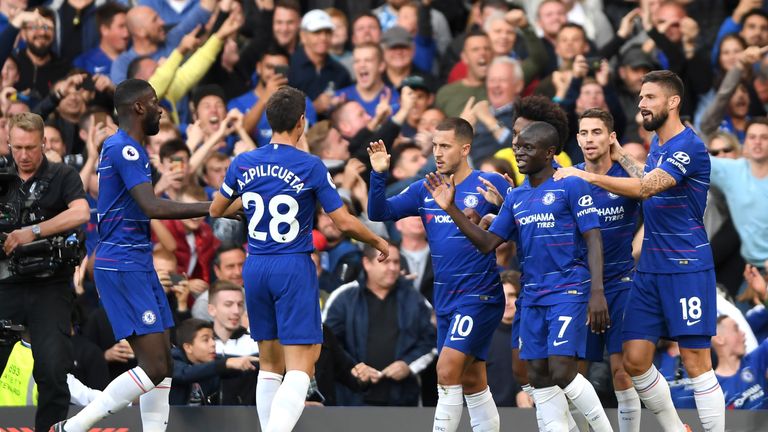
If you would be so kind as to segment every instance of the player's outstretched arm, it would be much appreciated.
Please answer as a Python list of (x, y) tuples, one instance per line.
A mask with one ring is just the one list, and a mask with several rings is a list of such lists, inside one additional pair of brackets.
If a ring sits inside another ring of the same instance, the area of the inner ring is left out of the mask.
[(145, 182), (134, 186), (130, 191), (131, 196), (137, 203), (143, 212), (151, 219), (183, 219), (199, 217), (208, 215), (211, 202), (209, 201), (194, 203), (183, 203), (159, 198), (155, 196), (151, 183)]
[(554, 175), (556, 181), (567, 177), (576, 176), (581, 178), (590, 183), (607, 190), (608, 191), (626, 197), (645, 200), (676, 185), (676, 181), (672, 176), (662, 169), (656, 168), (641, 178), (633, 178), (615, 177), (591, 173), (571, 167), (557, 169)]
[(603, 278), (603, 247), (601, 234), (599, 228), (595, 228), (582, 233), (587, 245), (588, 253), (588, 263), (590, 271), (591, 281), (591, 291), (588, 306), (588, 323), (594, 333), (604, 333), (608, 326), (610, 326), (610, 317), (604, 293)]
[(217, 191), (214, 195), (214, 198), (210, 205), (209, 211), (209, 215), (214, 218), (219, 217), (228, 217), (233, 215), (242, 209), (242, 201), (240, 196), (233, 200), (226, 197)]
[(389, 251), (389, 243), (384, 239), (371, 232), (361, 221), (349, 213), (345, 206), (342, 206), (328, 214), (338, 228), (345, 234), (355, 239), (366, 243), (376, 248), (380, 253), (378, 260), (383, 262), (388, 257)]
[(455, 192), (455, 186), (453, 174), (447, 181), (440, 175), (436, 173), (431, 173), (427, 175), (427, 180), (425, 186), (437, 203), (452, 219), (457, 226), (482, 254), (487, 254), (493, 251), (505, 241), (502, 238), (493, 233), (484, 230), (474, 223), (460, 210), (456, 207), (454, 202)]

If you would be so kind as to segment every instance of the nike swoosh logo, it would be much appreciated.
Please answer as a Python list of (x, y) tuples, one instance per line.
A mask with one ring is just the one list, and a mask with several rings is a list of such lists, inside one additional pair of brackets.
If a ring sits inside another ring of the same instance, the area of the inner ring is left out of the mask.
[(522, 203), (523, 202), (518, 202), (513, 204), (513, 209), (517, 209)]
[(458, 341), (465, 340), (465, 338), (463, 337), (455, 338), (457, 337), (451, 336), (450, 339), (452, 341)]
[(150, 163), (146, 163), (145, 166), (145, 168), (148, 168), (149, 164)]
[(424, 200), (425, 204), (427, 202), (433, 202), (434, 200), (434, 198), (425, 198)]
[(568, 340), (565, 340), (561, 341), (554, 341), (552, 345), (556, 347), (568, 342)]
[(692, 326), (700, 322), (702, 320), (698, 319), (700, 320), (690, 321), (691, 320), (686, 321), (687, 326)]

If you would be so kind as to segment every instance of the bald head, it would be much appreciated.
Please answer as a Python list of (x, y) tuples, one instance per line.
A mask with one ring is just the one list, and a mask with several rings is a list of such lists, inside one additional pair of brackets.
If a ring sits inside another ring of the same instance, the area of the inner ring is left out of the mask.
[(557, 129), (553, 126), (544, 122), (532, 122), (520, 132), (519, 140), (534, 144), (538, 148), (558, 147), (559, 141), (559, 137)]
[(159, 16), (155, 10), (147, 6), (135, 6), (129, 10), (126, 16), (126, 24), (130, 34), (134, 41), (146, 41), (156, 44), (162, 43), (165, 39), (164, 21)]

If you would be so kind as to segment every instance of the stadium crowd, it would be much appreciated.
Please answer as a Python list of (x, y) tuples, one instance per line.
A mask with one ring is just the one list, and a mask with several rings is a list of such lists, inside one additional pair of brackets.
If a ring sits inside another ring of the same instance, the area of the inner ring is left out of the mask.
[[(391, 156), (386, 196), (395, 196), (436, 168), (431, 144), (436, 125), (447, 116), (461, 116), (475, 127), (470, 159), (473, 168), (503, 174), (513, 187), (523, 182), (511, 146), (516, 118), (545, 120), (558, 130), (563, 148), (556, 161), (566, 167), (585, 161), (576, 138), (579, 116), (592, 107), (611, 112), (620, 144), (638, 161), (645, 162), (652, 136), (643, 127), (637, 101), (643, 75), (664, 68), (684, 78), (683, 120), (705, 141), (711, 158), (711, 185), (704, 222), (714, 256), (718, 286), (718, 326), (712, 345), (719, 382), (740, 380), (755, 388), (726, 401), (728, 408), (768, 409), (768, 321), (766, 275), (768, 260), (768, 3), (761, 0), (518, 0), (355, 0), (139, 0), (135, 2), (95, 0), (0, 0), (0, 155), (9, 155), (7, 122), (15, 113), (34, 112), (45, 118), (46, 158), (78, 169), (92, 210), (91, 219), (84, 227), (87, 255), (72, 280), (76, 301), (71, 331), (76, 363), (69, 381), (73, 403), (84, 405), (112, 379), (136, 365), (128, 342), (115, 339), (94, 284), (92, 251), (99, 241), (96, 213), (100, 145), (116, 131), (112, 98), (116, 85), (129, 78), (146, 79), (156, 91), (164, 111), (159, 133), (144, 143), (151, 159), (155, 195), (183, 202), (208, 201), (220, 189), (232, 157), (269, 143), (272, 133), (264, 113), (267, 99), (286, 84), (306, 94), (305, 149), (323, 160), (347, 208), (376, 233), (392, 240), (389, 260), (378, 263), (376, 250), (347, 239), (320, 208), (316, 215), (313, 258), (320, 282), (324, 341), (307, 403), (328, 405), (435, 406), (436, 356), (432, 258), (421, 219), (413, 216), (393, 223), (372, 222), (367, 215), (371, 165), (366, 148), (381, 139)], [(173, 309), (175, 324), (172, 405), (254, 405), (259, 348), (249, 335), (242, 276), (248, 227), (237, 219), (209, 218), (152, 221), (154, 265)], [(487, 361), (489, 379), (497, 406), (531, 407), (533, 402), (511, 374), (510, 330), (521, 279), (515, 249), (504, 244), (496, 253), (508, 306), (494, 336)], [(656, 365), (670, 383), (677, 408), (696, 407), (675, 342), (662, 342), (656, 353)], [(607, 408), (616, 406), (609, 365), (592, 362), (587, 375)], [(25, 405), (30, 391), (25, 383), (22, 391), (0, 391), (0, 405)]]

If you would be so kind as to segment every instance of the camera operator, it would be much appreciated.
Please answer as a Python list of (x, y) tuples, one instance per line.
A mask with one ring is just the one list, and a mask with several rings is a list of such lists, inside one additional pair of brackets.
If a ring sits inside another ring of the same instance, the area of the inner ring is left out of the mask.
[[(72, 241), (71, 233), (89, 219), (89, 209), (78, 173), (67, 165), (49, 163), (45, 157), (44, 122), (38, 114), (23, 113), (12, 117), (9, 122), (9, 143), (16, 170), (7, 169), (13, 163), (5, 163), (5, 169), (0, 169), (0, 239), (4, 237), (0, 259), (0, 319), (26, 326), (35, 342), (32, 349), (35, 361), (33, 375), (39, 390), (38, 409), (35, 422), (36, 430), (46, 431), (56, 422), (66, 418), (70, 398), (66, 376), (73, 366), (73, 353), (69, 336), (71, 309), (74, 295), (71, 285), (74, 261), (79, 252), (77, 240)], [(4, 368), (12, 347), (0, 346), (0, 371)]]

